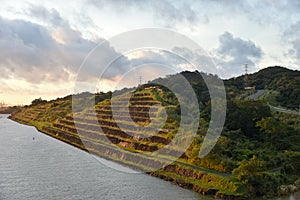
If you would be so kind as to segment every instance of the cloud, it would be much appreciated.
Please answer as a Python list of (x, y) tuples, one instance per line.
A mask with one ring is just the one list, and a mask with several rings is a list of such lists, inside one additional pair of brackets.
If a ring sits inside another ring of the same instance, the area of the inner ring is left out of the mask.
[(241, 39), (242, 38), (234, 37), (230, 32), (226, 32), (219, 36), (219, 47), (213, 52), (207, 52), (202, 49), (191, 50), (186, 48), (178, 47), (174, 47), (173, 50), (174, 52), (179, 54), (185, 59), (196, 65), (196, 68), (191, 68), (189, 69), (187, 65), (183, 65), (183, 63), (178, 62), (177, 65), (180, 66), (185, 66), (181, 70), (195, 70), (201, 71), (207, 73), (216, 74), (221, 77), (224, 78), (232, 77), (232, 75), (239, 75), (244, 72), (242, 67), (247, 63), (253, 70), (257, 68), (256, 63), (260, 61), (263, 55), (261, 48), (256, 45), (253, 41)]
[(191, 62), (192, 65), (195, 65), (193, 69), (188, 69), (191, 71), (197, 70), (203, 72), (207, 73), (220, 75), (214, 63), (215, 57), (210, 55), (202, 49), (191, 50), (186, 48), (178, 47), (174, 47), (173, 50), (174, 52), (179, 54), (180, 55), (189, 62)]
[[(153, 49), (141, 49), (136, 51), (135, 51), (120, 57), (117, 61), (112, 64), (115, 65), (111, 67), (110, 66), (106, 72), (107, 74), (111, 73), (115, 73), (114, 67), (117, 66), (122, 66), (120, 75), (127, 73), (135, 74), (134, 81), (131, 83), (137, 84), (138, 77), (141, 76), (143, 77), (143, 80), (150, 80), (167, 75), (168, 74), (173, 74), (182, 70), (179, 65), (186, 62), (177, 56), (169, 52), (161, 50)], [(131, 81), (124, 81), (128, 83)], [(156, 76), (152, 76), (155, 74)]]
[(219, 41), (220, 43), (217, 49), (217, 53), (219, 61), (218, 65), (223, 67), (223, 73), (228, 74), (241, 74), (243, 70), (242, 66), (245, 64), (256, 67), (256, 63), (260, 61), (263, 55), (263, 53), (260, 47), (256, 45), (252, 40), (246, 40), (233, 36), (230, 32), (226, 32), (219, 36)]
[(186, 2), (176, 1), (163, 0), (159, 1), (150, 1), (128, 0), (118, 0), (114, 1), (96, 0), (88, 0), (88, 4), (89, 3), (102, 10), (108, 8), (112, 11), (118, 14), (118, 16), (123, 15), (132, 11), (137, 12), (141, 11), (144, 13), (148, 13), (151, 15), (155, 22), (161, 23), (164, 27), (172, 27), (178, 24), (182, 24), (194, 26), (198, 23), (208, 23), (209, 21), (208, 17), (201, 12), (197, 12), (193, 7), (194, 4), (193, 1)]
[(165, 26), (170, 27), (182, 23), (188, 23), (193, 26), (199, 23), (209, 23), (211, 18), (223, 16), (239, 16), (237, 17), (246, 16), (250, 20), (263, 24), (277, 23), (284, 24), (286, 20), (292, 18), (291, 14), (298, 14), (300, 9), (300, 4), (298, 0), (282, 1), (237, 1), (233, 0), (221, 1), (214, 0), (208, 1), (194, 1), (190, 0), (184, 1), (172, 0), (157, 0), (151, 1), (129, 0), (116, 0), (112, 1), (98, 0), (88, 0), (87, 3), (93, 5), (99, 9), (103, 10), (107, 9), (111, 12), (117, 13), (120, 16), (126, 15), (134, 10), (134, 12), (142, 10), (143, 13), (149, 13), (155, 21), (158, 21)]
[(57, 10), (53, 8), (48, 10), (45, 7), (33, 5), (30, 5), (29, 9), (26, 9), (25, 13), (29, 16), (33, 17), (39, 20), (54, 26), (69, 26), (68, 22), (63, 19), (60, 14)]
[(0, 18), (0, 52), (1, 50), (0, 59), (0, 68), (3, 73), (2, 78), (7, 78), (12, 77), (25, 79), (31, 82), (38, 82), (42, 80), (49, 80), (55, 78), (61, 79), (65, 78), (67, 74), (62, 70), (61, 72), (58, 68), (59, 61), (56, 57), (58, 46), (49, 33), (47, 29), (39, 25), (21, 20), (8, 20)]
[(199, 17), (199, 14), (192, 9), (191, 4), (183, 3), (184, 4), (173, 3), (170, 1), (154, 1), (151, 5), (153, 13), (153, 15), (156, 19), (164, 22), (167, 27), (171, 27), (177, 24), (178, 23), (183, 23), (187, 22), (193, 25), (197, 24), (199, 21), (207, 23), (208, 22), (208, 18), (204, 16), (201, 21)]
[(278, 25), (282, 28), (285, 28), (287, 22), (294, 20), (295, 15), (299, 15), (300, 8), (300, 4), (298, 0), (286, 0), (280, 1), (276, 0), (266, 0), (262, 1), (254, 0), (249, 1), (249, 0), (240, 1), (230, 0), (223, 1), (215, 0), (205, 1), (197, 2), (197, 5), (201, 5), (208, 8), (202, 11), (210, 17), (215, 17), (212, 15), (224, 16), (233, 18), (236, 17), (243, 18), (244, 16), (248, 20), (264, 26), (276, 25), (277, 27)]
[[(106, 41), (100, 37), (95, 40), (90, 40), (83, 38), (81, 32), (72, 29), (67, 21), (62, 19), (58, 11), (54, 9), (49, 10), (42, 7), (32, 7), (28, 12), (33, 16), (37, 18), (44, 23), (39, 24), (23, 20), (15, 20), (5, 19), (0, 17), (0, 68), (2, 72), (2, 78), (16, 78), (23, 79), (31, 83), (54, 82), (64, 82), (72, 80), (76, 74), (79, 67), (92, 49), (100, 42)], [(103, 69), (103, 63), (112, 57), (121, 56), (111, 47), (109, 43), (105, 43), (104, 48), (101, 49), (100, 56), (92, 58), (87, 61), (89, 68), (83, 71), (82, 81), (91, 78), (97, 78), (96, 75), (101, 73)], [(120, 65), (114, 67), (112, 72), (108, 78), (112, 78), (121, 73), (124, 68), (121, 63), (116, 63)], [(43, 25), (40, 24), (49, 24)]]
[(290, 45), (291, 43), (292, 48), (290, 49), (289, 50), (288, 54), (295, 57), (299, 62), (300, 60), (300, 21), (297, 22), (293, 24), (284, 32), (282, 36), (284, 41), (287, 41)]
[[(143, 52), (142, 57), (138, 57), (130, 59), (116, 51), (108, 42), (101, 38), (94, 40), (85, 39), (79, 31), (72, 28), (67, 20), (63, 19), (59, 12), (54, 9), (48, 9), (38, 6), (32, 6), (25, 13), (38, 21), (36, 23), (23, 20), (13, 20), (0, 18), (0, 51), (3, 52), (0, 56), (1, 60), (0, 65), (0, 69), (4, 72), (2, 78), (7, 78), (22, 79), (30, 83), (36, 84), (53, 82), (62, 84), (73, 80), (80, 66), (90, 51), (100, 43), (102, 48), (96, 48), (91, 56), (87, 58), (84, 64), (84, 68), (81, 72), (80, 81), (89, 81), (94, 78), (95, 80), (106, 70), (101, 78), (112, 80), (140, 65), (155, 63), (174, 67), (169, 73), (182, 70), (181, 65), (185, 62), (165, 52)], [(111, 58), (119, 58), (108, 67), (104, 64), (111, 62)], [(160, 69), (156, 69), (152, 67), (156, 74), (160, 74)], [(167, 70), (161, 68), (161, 74), (165, 75)], [(144, 79), (156, 78), (154, 77), (145, 75)], [(143, 72), (139, 70), (138, 73)]]

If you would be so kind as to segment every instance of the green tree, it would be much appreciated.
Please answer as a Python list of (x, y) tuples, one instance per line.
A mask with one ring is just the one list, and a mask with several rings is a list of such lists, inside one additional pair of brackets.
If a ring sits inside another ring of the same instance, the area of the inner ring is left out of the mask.
[(273, 117), (266, 117), (268, 118), (264, 118), (257, 122), (256, 125), (260, 130), (260, 131), (265, 133), (269, 136), (270, 142), (270, 147), (273, 147), (273, 145), (276, 145), (276, 139), (280, 138), (279, 137), (279, 136), (283, 136), (289, 131), (287, 125), (281, 122)]
[(245, 184), (248, 189), (248, 192), (252, 194), (256, 193), (256, 188), (257, 180), (260, 178), (261, 174), (265, 169), (265, 162), (264, 162), (260, 160), (255, 156), (254, 156), (249, 160), (244, 160), (239, 163), (239, 166), (235, 169), (234, 169), (232, 173), (236, 175), (237, 175), (238, 180)]
[(40, 98), (33, 100), (31, 103), (32, 106), (38, 105), (44, 103), (48, 102), (46, 100), (42, 100), (41, 96)]

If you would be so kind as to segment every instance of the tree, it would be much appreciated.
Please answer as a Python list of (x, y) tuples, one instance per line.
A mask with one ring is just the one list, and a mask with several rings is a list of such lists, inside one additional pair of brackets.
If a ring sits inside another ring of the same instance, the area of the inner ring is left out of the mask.
[(248, 192), (252, 194), (255, 194), (257, 189), (257, 184), (261, 184), (256, 181), (261, 179), (262, 172), (265, 170), (265, 162), (264, 162), (260, 160), (255, 156), (254, 156), (249, 160), (244, 160), (240, 162), (238, 168), (234, 169), (232, 173), (236, 175), (237, 175), (238, 180), (245, 184), (248, 189)]
[(289, 131), (287, 125), (281, 122), (273, 117), (268, 117), (262, 119), (256, 123), (256, 128), (257, 126), (260, 130), (268, 135), (269, 135), (270, 141), (270, 147), (273, 147), (273, 144), (275, 144), (278, 137), (278, 136), (282, 136)]
[(233, 170), (233, 174), (236, 174), (239, 180), (245, 183), (249, 180), (250, 177), (254, 177), (259, 175), (259, 172), (263, 172), (261, 171), (265, 170), (265, 163), (262, 161), (258, 160), (258, 159), (255, 155), (249, 160), (244, 160), (240, 162), (238, 168), (237, 168)]
[(31, 103), (32, 106), (38, 105), (44, 103), (48, 102), (46, 100), (42, 100), (41, 96), (40, 98), (33, 100)]
[(239, 130), (239, 129), (247, 136), (253, 138), (253, 136), (257, 136), (259, 132), (258, 128), (255, 126), (257, 121), (261, 120), (263, 118), (271, 116), (271, 114), (269, 106), (268, 106), (262, 102), (258, 101), (237, 101), (239, 102), (232, 101), (228, 101), (226, 122), (225, 125), (229, 130)]

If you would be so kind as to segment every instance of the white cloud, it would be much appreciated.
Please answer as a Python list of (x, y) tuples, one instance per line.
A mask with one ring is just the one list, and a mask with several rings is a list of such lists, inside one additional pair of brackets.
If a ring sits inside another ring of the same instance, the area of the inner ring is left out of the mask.
[(224, 75), (241, 74), (243, 71), (243, 66), (246, 64), (255, 68), (257, 64), (261, 59), (263, 55), (263, 53), (260, 47), (256, 45), (253, 41), (241, 39), (242, 38), (234, 37), (230, 32), (224, 32), (219, 38), (220, 43), (217, 52), (220, 57), (220, 61), (218, 64), (219, 67), (220, 65)]
[(283, 36), (284, 40), (291, 44), (291, 49), (289, 49), (289, 54), (296, 57), (300, 63), (300, 21), (298, 21), (290, 26), (283, 34)]

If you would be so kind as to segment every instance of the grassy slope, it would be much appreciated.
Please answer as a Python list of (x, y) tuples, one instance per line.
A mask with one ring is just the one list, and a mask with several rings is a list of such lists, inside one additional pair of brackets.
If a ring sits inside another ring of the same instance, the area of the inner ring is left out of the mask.
[[(167, 167), (162, 170), (158, 170), (149, 174), (160, 177), (178, 184), (183, 187), (193, 189), (199, 192), (213, 194), (217, 192), (219, 196), (225, 195), (236, 196), (241, 196), (245, 194), (244, 186), (229, 174), (219, 172), (194, 165), (188, 158), (179, 158), (174, 164), (173, 168)], [(11, 118), (22, 123), (35, 126), (39, 130), (53, 137), (54, 137), (78, 147), (82, 149), (86, 148), (79, 142), (75, 138), (79, 138), (78, 134), (74, 131), (71, 131), (76, 127), (72, 124), (71, 105), (71, 99), (63, 99), (24, 108), (19, 112), (14, 113)], [(91, 136), (81, 136), (85, 144), (90, 142), (93, 144), (86, 147), (89, 151), (95, 154), (115, 161), (137, 169), (146, 170), (152, 170), (149, 167), (149, 163), (146, 165), (135, 161), (131, 156), (138, 156), (131, 153), (134, 152), (145, 152), (145, 151), (132, 148), (132, 146), (119, 146), (120, 142), (129, 144), (138, 143), (131, 138), (123, 138), (109, 133), (105, 135), (117, 141), (118, 148), (117, 147), (96, 139), (93, 140)], [(162, 134), (156, 135), (162, 138), (168, 139), (172, 139), (175, 130), (169, 128), (175, 125), (173, 119), (168, 119), (164, 129), (168, 130), (167, 134)], [(145, 159), (148, 162), (161, 162), (168, 161), (169, 157), (168, 155), (161, 155), (157, 158), (150, 158), (144, 155), (134, 159), (139, 160)], [(83, 117), (79, 121), (87, 128), (82, 128), (88, 130), (93, 126), (86, 115), (90, 112), (88, 108), (79, 115)], [(138, 144), (148, 147), (155, 146), (153, 147), (161, 148), (164, 146), (158, 142), (144, 140), (146, 141), (139, 141)], [(118, 151), (119, 147), (125, 149), (126, 153), (122, 152), (118, 157), (118, 153), (112, 154), (106, 154), (101, 151), (101, 146), (112, 151)], [(141, 91), (137, 94), (146, 93), (152, 97), (155, 103), (161, 103), (156, 100), (158, 93), (155, 93), (147, 91)], [(100, 111), (108, 105), (108, 100), (104, 100), (96, 105), (96, 109)], [(106, 123), (111, 122), (111, 120), (98, 116), (98, 120), (102, 120)], [(171, 104), (165, 107), (167, 110), (173, 107)], [(63, 131), (67, 135), (62, 135), (59, 131)], [(70, 136), (75, 137), (70, 139)], [(90, 131), (89, 134), (94, 132)], [(67, 125), (63, 123), (69, 123)]]

